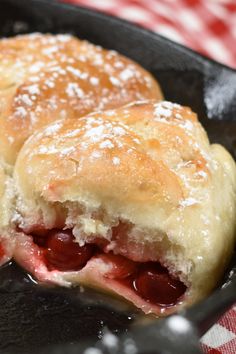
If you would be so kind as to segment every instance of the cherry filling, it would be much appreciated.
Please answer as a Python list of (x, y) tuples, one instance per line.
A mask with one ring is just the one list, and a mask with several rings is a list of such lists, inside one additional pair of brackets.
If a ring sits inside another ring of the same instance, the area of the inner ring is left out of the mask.
[(137, 294), (146, 301), (152, 304), (163, 306), (171, 306), (176, 304), (178, 300), (186, 291), (186, 286), (179, 280), (171, 276), (166, 268), (162, 266), (157, 262), (144, 262), (146, 263), (135, 262), (122, 256), (111, 253), (103, 253), (101, 244), (87, 244), (81, 247), (75, 240), (71, 230), (60, 230), (54, 229), (43, 235), (41, 233), (33, 235), (34, 242), (40, 247), (43, 256), (48, 269), (51, 270), (56, 269), (60, 271), (76, 271), (81, 270), (95, 253), (106, 264), (111, 264), (111, 271), (104, 276), (108, 279), (111, 279), (130, 288)]
[(186, 286), (179, 280), (174, 278), (168, 273), (167, 269), (161, 266), (157, 263), (148, 263), (139, 271), (137, 275), (133, 281), (133, 287), (142, 298), (151, 303), (165, 306), (166, 305), (174, 305), (177, 301), (184, 293), (186, 290)]
[(70, 229), (63, 231), (57, 230), (52, 230), (47, 234), (46, 238), (41, 236), (34, 237), (34, 241), (40, 246), (44, 248), (43, 253), (47, 267), (50, 269), (48, 270), (56, 269), (62, 271), (74, 271), (82, 269), (86, 264), (89, 259), (93, 256), (94, 252), (94, 246), (91, 244), (87, 244), (81, 247), (78, 243), (76, 243)]

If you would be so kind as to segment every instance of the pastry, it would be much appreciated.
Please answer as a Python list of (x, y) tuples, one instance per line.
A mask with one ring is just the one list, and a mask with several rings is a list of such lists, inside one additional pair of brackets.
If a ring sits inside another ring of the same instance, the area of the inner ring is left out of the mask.
[(236, 189), (236, 166), (230, 154), (220, 145), (210, 144), (206, 133), (191, 109), (177, 104), (164, 101), (138, 101), (116, 109), (93, 113), (79, 119), (62, 119), (54, 122), (32, 134), (19, 153), (14, 170), (14, 182), (17, 198), (14, 219), (16, 230), (15, 260), (36, 277), (39, 282), (49, 282), (67, 286), (83, 284), (116, 294), (128, 300), (147, 313), (166, 315), (183, 306), (187, 306), (205, 297), (216, 285), (223, 273), (233, 251), (235, 241)]
[(36, 33), (8, 38), (0, 40), (0, 158), (1, 162), (0, 169), (1, 195), (0, 236), (0, 265), (10, 258), (13, 243), (12, 230), (12, 221), (9, 217), (12, 211), (14, 202), (14, 185), (11, 181), (11, 172), (18, 153), (25, 140), (36, 130), (44, 125), (59, 119), (78, 119), (83, 115), (97, 109), (113, 108), (136, 99), (153, 98), (157, 99), (163, 97), (158, 84), (150, 74), (133, 61), (113, 51), (104, 49), (69, 35), (53, 35)]
[(55, 120), (62, 118), (78, 118), (92, 111), (117, 107), (132, 101), (149, 98), (160, 99), (162, 95), (160, 88), (153, 77), (136, 63), (111, 50), (106, 50), (102, 48), (68, 35), (53, 35), (37, 34), (24, 35), (0, 40), (0, 155), (7, 164), (14, 164), (17, 154), (25, 140), (37, 129)]

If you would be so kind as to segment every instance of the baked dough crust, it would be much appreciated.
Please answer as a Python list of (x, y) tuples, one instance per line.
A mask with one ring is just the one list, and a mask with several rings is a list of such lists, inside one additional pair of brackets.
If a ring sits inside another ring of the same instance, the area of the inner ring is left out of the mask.
[(135, 100), (151, 98), (158, 99), (162, 98), (160, 87), (152, 76), (135, 62), (113, 51), (102, 48), (68, 35), (37, 34), (24, 35), (0, 40), (0, 155), (6, 163), (14, 164), (17, 154), (25, 140), (37, 129), (51, 122), (61, 118), (78, 118), (95, 110), (114, 108)]
[[(222, 146), (215, 144), (211, 145), (203, 128), (194, 113), (189, 108), (168, 102), (146, 101), (133, 103), (117, 109), (94, 113), (77, 120), (59, 120), (34, 133), (24, 145), (19, 154), (14, 171), (14, 182), (17, 192), (18, 226), (29, 233), (36, 228), (48, 229), (65, 227), (72, 228), (76, 241), (83, 245), (86, 241), (90, 242), (99, 235), (111, 242), (111, 251), (137, 261), (160, 261), (174, 275), (179, 277), (188, 287), (184, 303), (189, 304), (200, 300), (210, 292), (222, 275), (233, 251), (235, 240), (236, 190), (236, 165), (229, 153)], [(112, 240), (111, 228), (121, 222), (131, 225), (129, 232), (117, 242)], [(63, 274), (64, 280), (75, 283), (82, 280), (74, 272)]]

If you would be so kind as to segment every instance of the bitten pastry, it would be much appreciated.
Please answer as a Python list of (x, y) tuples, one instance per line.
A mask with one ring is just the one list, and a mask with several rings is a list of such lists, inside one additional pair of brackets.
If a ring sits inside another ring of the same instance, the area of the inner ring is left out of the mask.
[(0, 155), (7, 164), (14, 164), (18, 152), (25, 140), (37, 129), (55, 120), (62, 118), (78, 118), (95, 110), (114, 108), (135, 100), (146, 99), (158, 99), (162, 98), (161, 90), (153, 77), (136, 63), (113, 51), (106, 50), (85, 41), (81, 41), (69, 35), (55, 35), (31, 34), (0, 40)]
[(24, 145), (18, 157), (14, 172), (14, 182), (17, 193), (17, 211), (14, 217), (18, 230), (15, 260), (42, 282), (53, 282), (61, 285), (84, 284), (117, 294), (125, 298), (147, 313), (167, 315), (181, 306), (196, 302), (208, 294), (218, 282), (231, 256), (235, 240), (236, 184), (236, 166), (230, 154), (220, 145), (210, 145), (206, 134), (196, 116), (189, 108), (168, 102), (145, 102), (133, 103), (120, 108), (91, 114), (78, 120), (63, 120), (57, 121), (33, 134)]

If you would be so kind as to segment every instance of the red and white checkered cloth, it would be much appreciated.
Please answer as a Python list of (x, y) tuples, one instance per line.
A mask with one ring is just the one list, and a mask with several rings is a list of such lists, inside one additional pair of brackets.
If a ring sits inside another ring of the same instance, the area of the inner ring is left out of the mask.
[(204, 335), (201, 340), (202, 345), (204, 353), (211, 354), (236, 354), (236, 306), (234, 306)]
[[(152, 30), (212, 58), (229, 66), (236, 68), (236, 0), (63, 0), (68, 2), (97, 9), (129, 20)], [(202, 346), (205, 353), (210, 354), (236, 354), (236, 305), (224, 316), (213, 327), (201, 340)]]
[(97, 9), (126, 19), (148, 28), (173, 40), (187, 46), (222, 63), (236, 68), (236, 0), (63, 0), (66, 1)]

